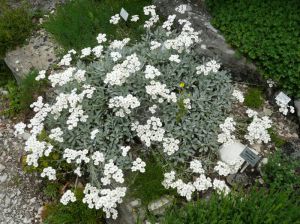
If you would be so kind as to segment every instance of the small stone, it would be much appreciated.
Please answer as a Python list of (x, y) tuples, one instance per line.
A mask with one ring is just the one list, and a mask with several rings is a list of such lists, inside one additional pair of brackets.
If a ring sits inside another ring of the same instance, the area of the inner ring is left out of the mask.
[(226, 180), (229, 185), (234, 186), (246, 186), (250, 184), (250, 180), (248, 176), (244, 173), (238, 173), (236, 174), (231, 174), (226, 177)]
[(271, 109), (264, 107), (263, 110), (264, 115), (269, 116), (270, 116), (274, 113), (273, 112)]
[(5, 166), (1, 164), (0, 165), (0, 174), (5, 168)]
[(173, 199), (170, 197), (165, 196), (159, 199), (149, 203), (148, 208), (148, 210), (154, 214), (155, 215), (159, 215), (163, 214), (167, 207), (171, 206)]
[(7, 179), (8, 175), (7, 174), (3, 174), (5, 175), (0, 176), (0, 183), (4, 183)]

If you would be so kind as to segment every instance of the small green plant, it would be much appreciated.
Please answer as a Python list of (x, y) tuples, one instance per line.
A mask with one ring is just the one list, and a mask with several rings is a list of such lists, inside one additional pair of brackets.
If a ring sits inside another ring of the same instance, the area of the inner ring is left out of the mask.
[(255, 109), (257, 109), (261, 108), (264, 102), (264, 99), (262, 95), (262, 91), (260, 89), (256, 88), (250, 88), (245, 95), (245, 99), (244, 104), (248, 107)]
[(299, 195), (291, 193), (290, 191), (285, 190), (281, 191), (252, 188), (249, 193), (232, 193), (225, 197), (215, 194), (212, 195), (209, 200), (201, 199), (196, 202), (192, 202), (181, 208), (174, 208), (166, 213), (163, 224), (213, 224), (211, 223), (225, 224), (229, 223), (236, 224), (252, 223), (261, 224), (269, 224), (282, 223), (291, 224), (300, 223), (300, 213), (298, 212), (300, 208), (299, 199)]
[(296, 169), (300, 167), (300, 161), (296, 159), (289, 157), (280, 150), (274, 153), (274, 154), (270, 156), (268, 163), (264, 166), (262, 170), (264, 175), (263, 174), (263, 178), (268, 185), (272, 185), (274, 187), (278, 189), (295, 189), (300, 186), (300, 176), (297, 172), (296, 174)]
[(276, 131), (272, 128), (271, 127), (268, 131), (269, 135), (270, 133), (271, 140), (275, 145), (277, 148), (281, 148), (285, 143), (286, 141), (279, 136)]
[(0, 0), (0, 58), (4, 56), (7, 51), (14, 48), (19, 45), (23, 44), (28, 37), (29, 37), (34, 26), (32, 22), (32, 17), (28, 11), (27, 6), (23, 5), (17, 8), (10, 8), (6, 2), (6, 0)]
[(58, 199), (59, 195), (60, 184), (59, 184), (55, 182), (47, 182), (46, 185), (43, 190), (44, 195), (48, 198), (53, 201), (54, 199), (54, 201)]
[(9, 81), (7, 85), (6, 86), (8, 93), (6, 97), (8, 101), (8, 109), (4, 110), (3, 114), (10, 116), (14, 116), (19, 114), (28, 112), (30, 108), (29, 109), (30, 104), (34, 101), (35, 96), (41, 93), (43, 88), (45, 85), (45, 83), (36, 81), (35, 78), (37, 75), (37, 71), (31, 71), (21, 82), (19, 86), (15, 81)]
[(168, 190), (167, 189), (163, 187), (162, 182), (164, 179), (164, 175), (163, 169), (160, 163), (153, 158), (149, 159), (151, 160), (148, 160), (145, 173), (139, 173), (135, 176), (133, 176), (133, 182), (130, 186), (131, 196), (135, 197), (136, 198), (140, 198), (142, 202), (142, 204), (146, 205), (150, 202), (154, 200), (158, 199), (163, 195), (172, 193), (172, 191)]
[[(78, 50), (87, 47), (97, 44), (95, 37), (100, 33), (106, 33), (111, 38), (122, 39), (126, 37), (129, 37), (136, 40), (144, 30), (142, 26), (144, 16), (140, 15), (142, 11), (143, 6), (151, 4), (151, 0), (104, 0), (100, 1), (92, 0), (77, 0), (75, 1), (71, 1), (59, 7), (54, 15), (50, 17), (49, 21), (45, 23), (45, 27), (64, 48), (69, 49), (74, 48)], [(110, 24), (109, 21), (112, 15), (119, 13), (122, 7), (126, 9), (129, 13), (131, 15), (139, 14), (141, 19), (136, 23), (129, 22), (131, 17), (128, 18), (128, 22), (120, 21), (119, 24), (115, 25)]]
[(70, 203), (66, 206), (60, 203), (55, 203), (49, 204), (46, 206), (46, 210), (44, 216), (45, 219), (43, 223), (46, 224), (100, 224), (104, 223), (103, 220), (103, 213), (101, 210), (97, 210), (88, 208), (88, 206), (82, 202), (83, 194), (81, 190), (77, 190), (76, 193), (77, 201), (72, 203)]

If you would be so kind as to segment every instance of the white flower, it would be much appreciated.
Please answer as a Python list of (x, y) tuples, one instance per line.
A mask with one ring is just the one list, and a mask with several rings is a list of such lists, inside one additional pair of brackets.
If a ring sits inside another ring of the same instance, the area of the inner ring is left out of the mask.
[(94, 129), (91, 133), (91, 138), (90, 136), (91, 140), (94, 140), (96, 136), (97, 133), (99, 133), (99, 129)]
[(202, 166), (202, 165), (201, 161), (195, 159), (191, 161), (190, 164), (190, 169), (191, 169), (193, 173), (204, 174), (205, 172)]
[(125, 157), (127, 156), (128, 152), (131, 148), (130, 146), (122, 146), (120, 147), (122, 151), (122, 156)]
[(103, 43), (107, 41), (106, 34), (99, 33), (96, 39), (98, 40), (96, 41), (100, 44)]
[(97, 165), (95, 166), (99, 165), (99, 164), (104, 162), (105, 160), (104, 154), (98, 151), (95, 151), (91, 157), (91, 159), (94, 161), (94, 165)]
[(131, 20), (133, 22), (137, 22), (139, 20), (139, 16), (137, 15), (132, 15)]
[(179, 55), (171, 55), (169, 58), (170, 61), (173, 62), (179, 63), (182, 61), (179, 59)]
[(159, 70), (153, 66), (149, 65), (147, 65), (145, 71), (144, 70), (145, 76), (145, 78), (148, 79), (154, 79), (156, 77), (160, 76), (161, 74)]
[(275, 82), (273, 80), (269, 79), (268, 78), (267, 83), (271, 89), (273, 86), (275, 86)]
[(164, 138), (163, 141), (163, 150), (167, 155), (171, 155), (175, 153), (175, 152), (179, 150), (179, 146), (178, 146), (180, 142), (179, 140), (172, 138)]
[(126, 115), (124, 114), (130, 114), (132, 109), (136, 108), (140, 106), (140, 103), (138, 99), (130, 94), (129, 93), (126, 97), (120, 96), (113, 97), (113, 98), (109, 100), (109, 108), (119, 108), (119, 109), (115, 114), (116, 116), (123, 117)]
[(44, 168), (41, 174), (41, 177), (48, 177), (49, 180), (56, 180), (56, 170), (51, 167), (46, 167), (48, 168)]
[(120, 19), (121, 19), (119, 14), (115, 14), (115, 15), (111, 17), (110, 22), (109, 20), (110, 23), (115, 25), (118, 24)]
[(160, 47), (161, 47), (161, 43), (160, 43), (156, 41), (151, 41), (150, 44), (150, 50), (154, 50)]
[(70, 149), (68, 148), (64, 150), (63, 157), (66, 161), (68, 163), (72, 163), (70, 162), (75, 161), (76, 164), (81, 164), (82, 162), (89, 163), (90, 159), (90, 158), (87, 157), (88, 151), (87, 149), (81, 150), (75, 151), (77, 150)]
[(272, 121), (266, 116), (259, 118), (256, 116), (254, 116), (252, 121), (248, 127), (247, 126), (248, 134), (245, 135), (245, 138), (251, 143), (249, 144), (259, 143), (263, 143), (261, 142), (268, 143), (271, 139), (267, 129), (271, 128)]
[(90, 55), (92, 52), (92, 51), (91, 47), (86, 47), (88, 48), (85, 48), (81, 50), (81, 54), (80, 58), (83, 58)]
[(75, 202), (76, 200), (75, 194), (70, 190), (67, 190), (63, 195), (60, 200), (61, 203), (65, 205), (66, 205), (70, 202)]
[(221, 123), (220, 126), (222, 133), (218, 135), (218, 141), (219, 143), (223, 143), (228, 145), (232, 143), (236, 136), (232, 135), (232, 132), (234, 132), (236, 128), (235, 129), (236, 122), (234, 122), (233, 118), (229, 117), (227, 117), (222, 125)]
[(138, 157), (135, 161), (133, 161), (131, 169), (133, 171), (131, 172), (138, 171), (142, 173), (146, 172), (145, 171), (145, 169), (146, 163), (143, 161)]
[(42, 79), (45, 79), (46, 77), (46, 71), (45, 70), (41, 70), (40, 72), (39, 70), (39, 74), (40, 75), (36, 76), (35, 80), (38, 81)]
[(150, 28), (156, 23), (159, 21), (159, 16), (157, 15), (155, 10), (156, 6), (152, 5), (148, 6), (145, 6), (144, 9), (144, 14), (147, 15), (151, 15), (150, 19), (146, 21), (145, 22), (144, 27), (149, 29)]
[(259, 114), (255, 111), (250, 109), (247, 109), (246, 112), (249, 118), (257, 116)]
[(232, 95), (241, 103), (245, 102), (244, 101), (244, 97), (242, 92), (238, 90), (234, 90)]
[(14, 134), (15, 136), (24, 134), (25, 132), (26, 124), (25, 124), (22, 122), (18, 123), (14, 126), (15, 131)]
[(77, 167), (74, 171), (75, 174), (79, 177), (83, 176), (82, 175), (80, 167)]
[(175, 103), (177, 102), (177, 98), (175, 93), (166, 88), (166, 84), (162, 84), (159, 82), (152, 80), (149, 85), (146, 86), (146, 93), (150, 95), (151, 95), (152, 99), (156, 100), (157, 98), (158, 100), (159, 101), (157, 102), (162, 103), (166, 98), (167, 102), (171, 102)]
[(212, 182), (210, 178), (205, 176), (204, 174), (201, 174), (200, 177), (196, 178), (196, 179), (193, 183), (193, 185), (197, 191), (202, 191), (206, 190), (211, 187), (212, 187)]
[(175, 12), (176, 11), (181, 14), (184, 14), (185, 13), (187, 9), (187, 5), (186, 4), (182, 4), (178, 6), (175, 8)]
[(63, 137), (62, 139), (63, 132), (59, 126), (58, 128), (52, 129), (51, 129), (50, 133), (49, 138), (54, 140), (58, 142), (62, 142), (61, 143), (63, 142)]
[(191, 109), (192, 108), (191, 105), (191, 100), (188, 98), (187, 98), (183, 100), (184, 106), (186, 109)]
[(164, 179), (162, 183), (163, 186), (167, 189), (171, 188), (175, 188), (176, 187), (175, 184), (176, 179), (175, 175), (176, 175), (175, 171), (172, 171), (168, 173), (164, 173)]
[(152, 105), (154, 106), (149, 107), (149, 110), (152, 114), (156, 113), (156, 109), (158, 108), (156, 104)]
[(225, 163), (221, 161), (218, 161), (216, 166), (214, 167), (214, 171), (218, 172), (219, 175), (224, 176), (228, 176), (231, 172), (231, 170), (229, 166)]
[(200, 66), (196, 67), (197, 74), (204, 74), (206, 77), (209, 73), (214, 72), (212, 73), (217, 73), (220, 68), (221, 65), (214, 60), (212, 60)]
[(115, 62), (122, 58), (122, 55), (118, 52), (111, 52), (110, 55), (114, 62)]
[(230, 191), (229, 187), (226, 185), (225, 181), (216, 179), (214, 179), (213, 183), (213, 187), (219, 194), (224, 193), (224, 195), (227, 195)]
[(113, 179), (117, 182), (119, 183), (123, 183), (124, 181), (123, 175), (123, 171), (120, 169), (115, 165), (114, 166), (113, 160), (109, 160), (109, 163), (106, 163), (104, 166), (104, 173), (103, 171), (104, 177), (101, 178), (101, 183), (102, 181), (103, 185), (107, 185), (111, 184), (111, 180)]
[(162, 28), (167, 29), (165, 30), (169, 31), (171, 30), (171, 26), (172, 26), (174, 21), (176, 17), (176, 15), (169, 15), (167, 20), (163, 23)]
[(103, 50), (103, 46), (101, 45), (99, 45), (95, 47), (92, 49), (92, 51), (96, 58), (100, 58), (102, 54)]

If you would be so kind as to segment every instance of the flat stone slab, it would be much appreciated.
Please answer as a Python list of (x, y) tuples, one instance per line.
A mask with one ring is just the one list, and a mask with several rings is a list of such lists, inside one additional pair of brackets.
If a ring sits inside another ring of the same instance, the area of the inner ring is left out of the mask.
[(240, 157), (241, 152), (247, 147), (239, 142), (235, 142), (227, 146), (226, 144), (221, 146), (219, 150), (220, 159), (229, 165), (234, 165), (243, 158)]
[(51, 64), (57, 60), (55, 54), (55, 50), (57, 47), (50, 39), (48, 35), (44, 30), (40, 30), (34, 36), (30, 38), (29, 42), (25, 45), (7, 53), (4, 59), (7, 65), (10, 69), (14, 75), (17, 80), (18, 81), (22, 80), (32, 69), (42, 70), (46, 70)]

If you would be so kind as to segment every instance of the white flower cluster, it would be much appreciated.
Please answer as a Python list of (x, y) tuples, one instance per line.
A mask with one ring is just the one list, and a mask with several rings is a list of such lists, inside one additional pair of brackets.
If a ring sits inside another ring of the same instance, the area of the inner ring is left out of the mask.
[(144, 9), (144, 14), (147, 15), (151, 15), (150, 19), (146, 21), (145, 22), (144, 27), (146, 28), (150, 28), (156, 23), (159, 21), (159, 17), (156, 13), (155, 8), (156, 10), (156, 6), (152, 5), (148, 6), (146, 6), (142, 9)]
[(126, 61), (125, 59), (122, 64), (118, 64), (113, 67), (113, 71), (109, 73), (107, 73), (105, 78), (104, 83), (112, 85), (116, 85), (120, 86), (125, 83), (127, 78), (132, 74), (140, 70), (141, 68), (141, 64), (136, 54), (132, 54), (132, 55), (126, 57)]
[(111, 180), (113, 179), (117, 182), (119, 183), (123, 183), (124, 181), (123, 175), (123, 171), (116, 166), (113, 162), (113, 160), (109, 160), (109, 162), (105, 164), (104, 169), (104, 173), (103, 171), (104, 177), (101, 178), (101, 183), (102, 181), (103, 185), (107, 185), (111, 184)]
[(36, 76), (35, 80), (38, 81), (46, 78), (46, 71), (45, 70), (41, 70), (40, 72), (39, 70), (39, 74), (40, 75)]
[(59, 126), (58, 128), (52, 129), (51, 129), (50, 133), (49, 138), (54, 140), (58, 142), (61, 142), (62, 144), (63, 140), (63, 136), (62, 138), (63, 132)]
[(102, 51), (103, 53), (104, 47), (101, 45), (97, 45), (99, 46), (95, 46), (92, 50), (92, 51), (96, 58), (100, 58), (102, 55)]
[(289, 106), (289, 105), (282, 102), (278, 100), (276, 100), (276, 103), (279, 107), (279, 113), (280, 111), (283, 115), (287, 115), (290, 110), (290, 113), (294, 113), (295, 112), (295, 108), (293, 106)]
[(146, 93), (150, 95), (151, 95), (152, 99), (156, 100), (157, 98), (159, 103), (165, 102), (164, 101), (165, 98), (168, 101), (166, 102), (171, 102), (175, 103), (177, 102), (177, 98), (175, 93), (174, 92), (170, 92), (170, 90), (166, 88), (166, 84), (163, 84), (157, 81), (152, 80), (149, 85), (146, 86)]
[(137, 22), (139, 19), (139, 15), (132, 15), (131, 20), (133, 22)]
[(229, 117), (227, 117), (222, 125), (221, 123), (220, 126), (222, 133), (218, 135), (218, 141), (219, 143), (223, 143), (227, 145), (231, 144), (235, 138), (235, 136), (231, 134), (235, 131), (236, 127), (235, 129), (236, 122), (234, 122), (233, 118)]
[(156, 112), (157, 107), (158, 108), (156, 104), (152, 105), (154, 106), (149, 107), (149, 111), (153, 114), (157, 113)]
[(232, 171), (230, 167), (230, 166), (225, 163), (221, 161), (218, 161), (216, 166), (214, 167), (214, 171), (218, 172), (219, 175), (223, 176), (227, 176), (232, 173)]
[(94, 162), (94, 166), (95, 164), (96, 166), (105, 161), (104, 154), (98, 151), (96, 151), (92, 154), (91, 158)]
[(177, 51), (178, 53), (182, 53), (184, 50), (189, 51), (189, 49), (194, 43), (198, 43), (200, 41), (199, 34), (200, 36), (200, 32), (196, 32), (192, 27), (190, 22), (187, 20), (180, 20), (178, 21), (181, 25), (184, 24), (181, 32), (176, 38), (167, 40), (164, 42), (164, 46), (168, 49), (173, 49)]
[(197, 67), (196, 68), (197, 74), (204, 74), (206, 76), (212, 72), (215, 73), (217, 73), (221, 66), (221, 65), (214, 60), (212, 60), (204, 64)]
[(115, 25), (119, 23), (119, 21), (121, 18), (119, 14), (115, 14), (114, 17), (113, 15), (109, 21), (110, 23)]
[(136, 108), (140, 106), (140, 103), (138, 99), (130, 94), (129, 93), (126, 97), (120, 96), (113, 97), (113, 98), (109, 100), (109, 108), (120, 108), (115, 114), (116, 116), (121, 117), (125, 117), (125, 114), (130, 114), (132, 109)]
[(162, 28), (166, 29), (167, 31), (171, 31), (171, 28), (173, 24), (176, 17), (175, 13), (174, 15), (169, 15), (167, 20), (163, 23)]
[(188, 98), (187, 98), (183, 100), (184, 106), (187, 110), (188, 108), (188, 110), (192, 108), (191, 105), (191, 100)]
[(81, 50), (81, 54), (80, 58), (83, 58), (88, 56), (91, 55), (92, 51), (91, 47), (86, 47), (88, 48), (85, 48)]
[(190, 169), (191, 169), (193, 173), (202, 174), (206, 173), (205, 172), (202, 166), (202, 164), (200, 160), (197, 160), (195, 159), (191, 161), (190, 164)]
[(274, 86), (276, 85), (274, 84), (276, 84), (273, 80), (269, 79), (267, 81), (268, 86), (271, 88)]
[(109, 48), (112, 49), (122, 49), (128, 42), (129, 44), (130, 38), (125, 38), (122, 40), (115, 40), (110, 43)]
[(116, 62), (123, 57), (122, 56), (119, 52), (111, 52), (110, 55), (113, 61)]
[(99, 33), (97, 37), (98, 38), (96, 38), (98, 43), (101, 44), (107, 41), (106, 34), (100, 33)]
[(150, 44), (150, 49), (151, 51), (156, 49), (160, 47), (161, 47), (161, 43), (160, 43), (156, 41), (151, 41)]
[(165, 131), (162, 127), (162, 124), (159, 118), (153, 117), (151, 117), (151, 118), (147, 120), (147, 124), (143, 125), (140, 125), (139, 122), (132, 124), (132, 126), (131, 130), (137, 132), (137, 136), (141, 139), (141, 141), (145, 142), (146, 146), (150, 148), (151, 144), (152, 141), (157, 142), (162, 142), (163, 140), (164, 135)]
[(153, 66), (149, 65), (147, 65), (145, 71), (144, 70), (145, 76), (145, 78), (148, 79), (154, 79), (156, 77), (161, 75), (161, 73), (158, 69)]
[(176, 11), (181, 14), (184, 14), (185, 13), (187, 9), (187, 5), (186, 4), (182, 4), (178, 6), (175, 8), (175, 12)]
[(41, 177), (48, 177), (49, 180), (56, 180), (56, 170), (51, 167), (47, 167), (45, 168), (44, 168), (41, 174)]
[(212, 188), (212, 183), (211, 178), (207, 177), (203, 174), (202, 174), (198, 177), (197, 177), (193, 183), (193, 185), (197, 191), (204, 191), (210, 188), (211, 186)]
[(125, 157), (126, 157), (128, 153), (131, 148), (130, 146), (121, 146), (120, 148), (122, 151), (122, 156)]
[(172, 138), (164, 138), (163, 141), (163, 150), (167, 155), (171, 155), (175, 153), (175, 152), (179, 150), (179, 147), (180, 141), (176, 139)]
[(242, 92), (238, 90), (234, 90), (232, 95), (241, 103), (245, 102), (244, 101), (244, 97)]
[(123, 187), (118, 187), (114, 189), (100, 189), (100, 190), (88, 183), (88, 185), (87, 183), (83, 192), (84, 194), (83, 203), (87, 204), (90, 209), (103, 209), (103, 210), (106, 214), (106, 218), (111, 218), (116, 219), (118, 215), (117, 206), (118, 204), (122, 203), (123, 200), (122, 200), (126, 193), (127, 188)]
[(66, 205), (70, 202), (75, 202), (76, 200), (75, 194), (70, 190), (67, 190), (62, 196), (60, 200), (61, 203), (65, 205)]
[(181, 61), (179, 57), (179, 55), (171, 55), (169, 58), (170, 61), (173, 62), (180, 63)]
[(253, 119), (249, 126), (247, 128), (248, 132), (249, 133), (245, 135), (245, 138), (251, 143), (249, 144), (259, 143), (263, 143), (261, 142), (268, 143), (271, 139), (267, 129), (271, 128), (272, 121), (266, 116), (260, 118), (254, 113), (250, 111), (252, 110), (248, 110), (248, 116), (253, 116)]
[(87, 149), (82, 150), (78, 150), (78, 151), (72, 149), (66, 148), (64, 151), (63, 156), (64, 160), (65, 158), (67, 163), (72, 163), (72, 161), (75, 161), (76, 164), (81, 164), (82, 162), (89, 163), (90, 159), (90, 158), (87, 157), (88, 151)]
[(138, 157), (135, 161), (133, 161), (131, 169), (133, 172), (138, 171), (142, 173), (146, 172), (145, 171), (146, 164), (143, 160), (142, 162), (142, 159)]
[(24, 134), (25, 132), (26, 124), (22, 122), (17, 123), (14, 127), (15, 130), (14, 134), (15, 136)]
[(72, 59), (72, 54), (75, 55), (76, 53), (77, 52), (73, 49), (69, 51), (68, 52), (66, 55), (65, 54), (59, 63), (57, 64), (60, 66), (70, 66)]
[(224, 195), (226, 195), (230, 192), (230, 188), (226, 185), (225, 181), (216, 179), (214, 179), (213, 184), (213, 189), (215, 189), (219, 194), (224, 193)]

